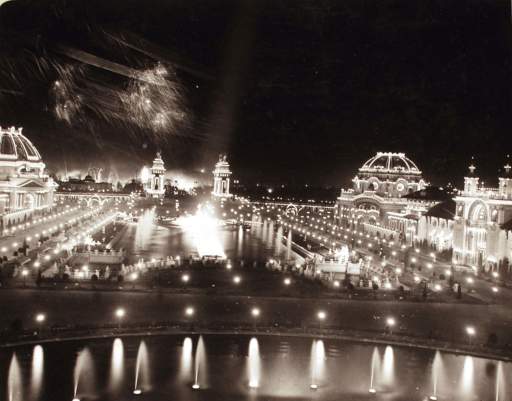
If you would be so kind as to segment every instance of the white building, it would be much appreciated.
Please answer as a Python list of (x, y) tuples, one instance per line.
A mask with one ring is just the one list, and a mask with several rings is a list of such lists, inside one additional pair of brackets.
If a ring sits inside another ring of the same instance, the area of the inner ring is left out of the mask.
[(230, 197), (230, 177), (232, 173), (230, 169), (229, 163), (227, 161), (227, 155), (220, 155), (218, 161), (215, 165), (213, 172), (214, 179), (212, 195), (219, 197)]
[(45, 171), (45, 165), (38, 151), (28, 138), (22, 134), (22, 128), (14, 128), (4, 129), (0, 127), (0, 222), (3, 229), (31, 218), (34, 213), (41, 212), (53, 206), (53, 197), (56, 186), (53, 180)]
[(493, 271), (509, 271), (512, 254), (512, 178), (511, 165), (507, 162), (499, 179), (499, 188), (487, 188), (480, 185), (479, 178), (475, 173), (477, 168), (472, 164), (469, 168), (470, 173), (464, 179), (464, 190), (455, 198), (456, 208), (453, 229), (453, 263), (472, 267), (476, 270)]
[(407, 195), (425, 189), (428, 185), (416, 164), (403, 153), (379, 152), (377, 154), (365, 162), (352, 180), (354, 188), (346, 190), (342, 190), (338, 199), (338, 223), (347, 227), (358, 227), (372, 233), (386, 237), (402, 237), (402, 240), (412, 243), (414, 236), (417, 231), (417, 223), (420, 216), (428, 210), (433, 204), (416, 200), (410, 200), (406, 198)]
[(157, 152), (155, 159), (153, 160), (153, 164), (150, 170), (143, 169), (142, 179), (145, 191), (149, 196), (157, 198), (159, 197), (163, 197), (165, 193), (165, 174), (166, 170), (160, 152)]

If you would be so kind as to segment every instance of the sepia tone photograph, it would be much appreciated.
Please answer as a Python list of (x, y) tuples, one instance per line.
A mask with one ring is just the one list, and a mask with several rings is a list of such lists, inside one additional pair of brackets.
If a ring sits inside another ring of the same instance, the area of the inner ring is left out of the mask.
[(512, 4), (511, 0), (0, 0), (0, 401), (511, 401), (512, 397)]

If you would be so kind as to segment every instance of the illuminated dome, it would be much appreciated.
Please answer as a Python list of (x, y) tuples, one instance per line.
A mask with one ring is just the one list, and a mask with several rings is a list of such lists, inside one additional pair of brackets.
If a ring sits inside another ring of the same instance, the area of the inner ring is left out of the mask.
[(0, 160), (10, 160), (8, 161), (22, 160), (38, 162), (41, 161), (41, 157), (38, 151), (28, 138), (25, 137), (22, 133), (22, 128), (15, 129), (14, 127), (7, 129), (2, 129), (0, 126)]
[(407, 174), (422, 175), (416, 164), (403, 153), (383, 152), (378, 152), (377, 154), (364, 163), (362, 167), (358, 170), (361, 172), (394, 173), (403, 174)]
[(12, 127), (7, 129), (0, 127), (0, 220), (1, 232), (6, 236), (10, 228), (28, 220), (34, 215), (49, 209), (53, 206), (53, 196), (56, 185), (52, 179), (45, 170), (45, 165), (38, 151), (28, 138), (23, 135), (22, 128), (16, 128)]
[(400, 197), (408, 193), (420, 190), (429, 185), (423, 180), (421, 172), (415, 163), (403, 153), (385, 152), (378, 152), (377, 154), (365, 162), (356, 175), (353, 180), (355, 193), (360, 193), (370, 191), (380, 196), (389, 197)]

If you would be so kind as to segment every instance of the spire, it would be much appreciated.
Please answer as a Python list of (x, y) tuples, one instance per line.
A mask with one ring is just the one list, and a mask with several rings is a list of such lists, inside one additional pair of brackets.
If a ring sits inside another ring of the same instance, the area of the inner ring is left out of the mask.
[(470, 176), (474, 176), (475, 174), (476, 167), (474, 161), (474, 156), (471, 157), (471, 162), (468, 168), (470, 173)]
[(512, 165), (511, 167), (510, 160), (510, 156), (508, 153), (507, 155), (505, 164), (503, 168), (504, 168), (505, 174), (503, 174), (507, 177), (510, 177), (511, 175)]

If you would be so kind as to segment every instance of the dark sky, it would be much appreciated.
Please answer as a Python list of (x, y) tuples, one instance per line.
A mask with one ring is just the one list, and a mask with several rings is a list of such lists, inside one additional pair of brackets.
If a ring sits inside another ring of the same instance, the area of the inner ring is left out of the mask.
[[(116, 166), (122, 176), (131, 173), (153, 157), (155, 150), (161, 147), (167, 166), (188, 171), (208, 167), (219, 152), (228, 152), (234, 171), (245, 180), (296, 183), (347, 185), (358, 167), (376, 151), (406, 151), (433, 183), (444, 184), (449, 180), (460, 183), (471, 155), (476, 157), (479, 170), (486, 180), (493, 179), (510, 149), (511, 81), (511, 54), (510, 3), (506, 1), (445, 0), (431, 1), (392, 0), (200, 1), (165, 1), (143, 0), (32, 1), (12, 0), (0, 8), (0, 124), (24, 126), (52, 169), (62, 169), (65, 160), (70, 169), (80, 165)], [(159, 50), (159, 56), (176, 68), (188, 117), (187, 123), (166, 133), (167, 141), (157, 140), (153, 132), (90, 114), (86, 123), (58, 121), (53, 114), (50, 89), (58, 74), (52, 66), (41, 72), (36, 65), (47, 64), (83, 68), (84, 80), (123, 89), (129, 80), (98, 68), (83, 65), (54, 51), (57, 46), (70, 46), (134, 68), (152, 66), (156, 58), (108, 40), (108, 33), (131, 41), (142, 38)]]

